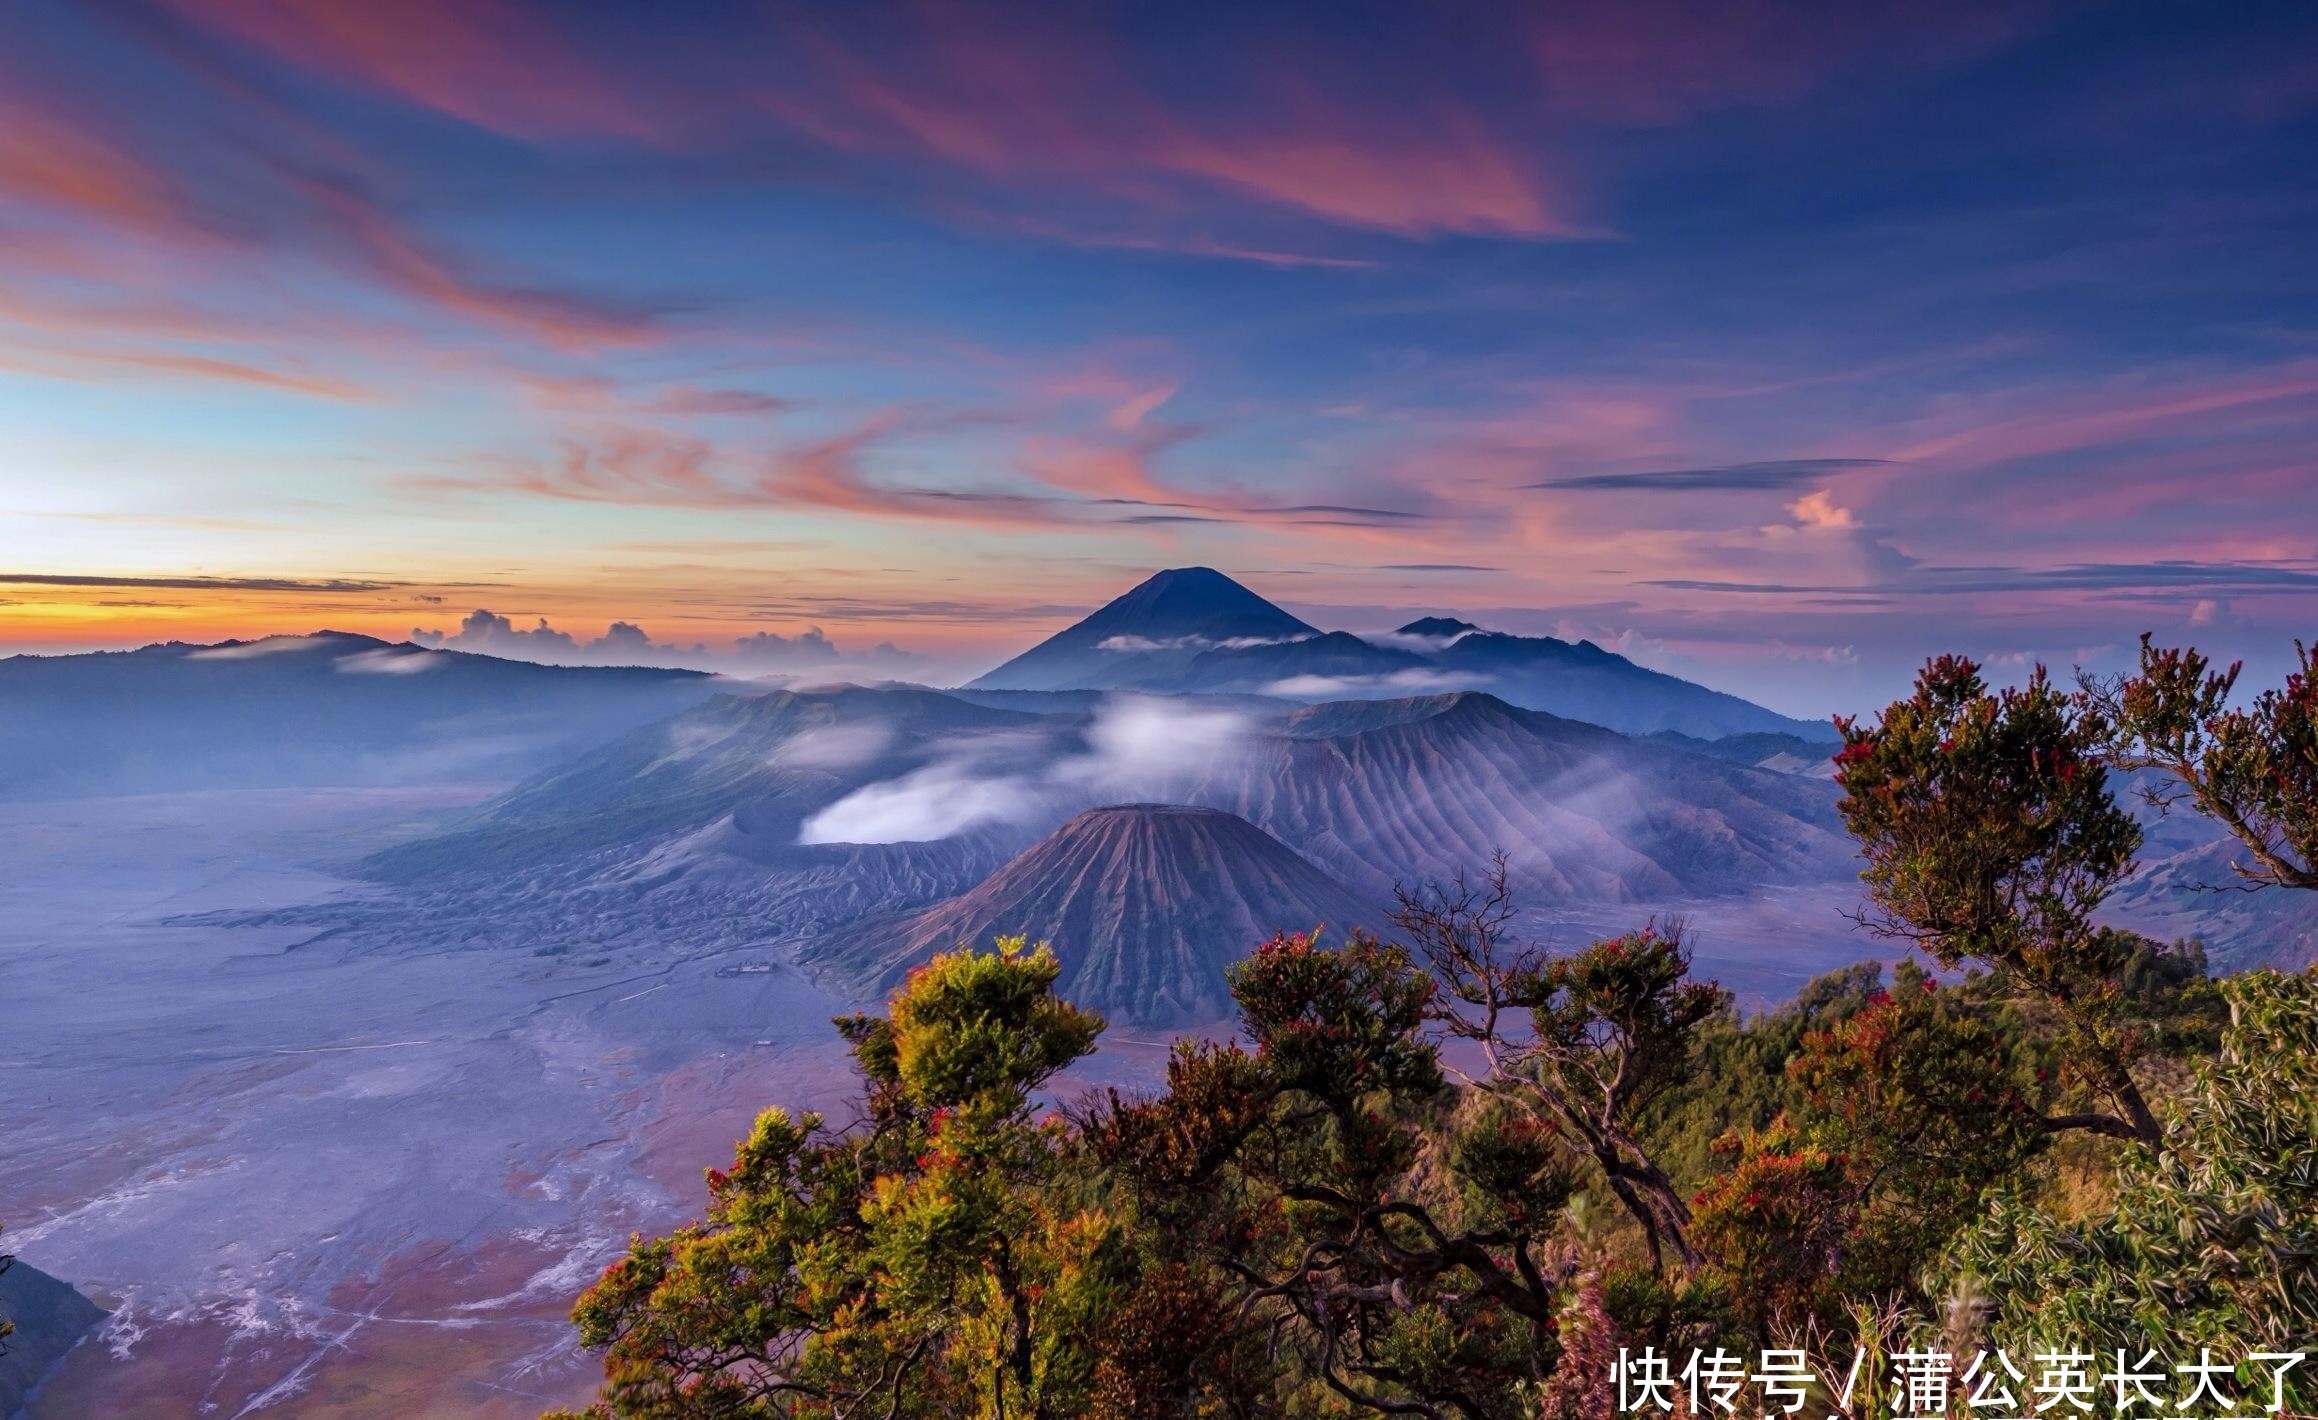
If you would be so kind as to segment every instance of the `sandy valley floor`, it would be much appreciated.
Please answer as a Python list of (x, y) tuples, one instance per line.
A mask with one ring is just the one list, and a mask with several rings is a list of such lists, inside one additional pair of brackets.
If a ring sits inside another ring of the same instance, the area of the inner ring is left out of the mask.
[(843, 1108), (842, 1058), (826, 1020), (844, 1007), (789, 974), (718, 979), (712, 962), (582, 964), (518, 954), (346, 955), (273, 931), (169, 925), (174, 914), (285, 903), (343, 888), (314, 858), (347, 856), (479, 791), (444, 790), (227, 793), (0, 807), (0, 971), (7, 1007), (0, 1019), (0, 1213), (11, 1249), (115, 1308), (104, 1334), (75, 1353), (32, 1408), (41, 1417), (526, 1415), (584, 1391), (593, 1368), (573, 1351), (562, 1313), (631, 1229), (665, 1224), (697, 1206), (701, 1167), (721, 1160), (759, 1102), (820, 1099)]

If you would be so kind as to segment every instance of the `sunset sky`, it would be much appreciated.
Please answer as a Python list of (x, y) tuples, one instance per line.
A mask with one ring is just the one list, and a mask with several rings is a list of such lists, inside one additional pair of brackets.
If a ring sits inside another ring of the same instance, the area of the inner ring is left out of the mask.
[(1359, 630), (1442, 609), (1506, 628), (1579, 636), (1799, 715), (1880, 703), (1929, 651), (2108, 665), (2145, 629), (2271, 665), (2318, 626), (2318, 19), (2312, 6), (1794, 5), (1667, 0), (1611, 5), (550, 5), (511, 0), (16, 0), (0, 48), (0, 653), (337, 628), (400, 637), (489, 611), (590, 642), (619, 620), (681, 647), (821, 629), (851, 661), (933, 679), (981, 670), (1164, 565), (1216, 565), (1314, 622)]

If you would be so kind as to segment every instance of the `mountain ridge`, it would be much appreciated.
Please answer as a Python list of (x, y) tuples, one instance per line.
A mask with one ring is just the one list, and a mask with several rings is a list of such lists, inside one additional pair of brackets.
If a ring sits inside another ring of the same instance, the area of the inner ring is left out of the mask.
[(1398, 881), (1448, 877), (1506, 848), (1534, 903), (1609, 902), (1714, 896), (1749, 884), (1841, 880), (1853, 872), (1851, 846), (1837, 819), (1833, 786), (1825, 780), (1759, 769), (1515, 705), (1485, 692), (1464, 691), (1392, 702), (1346, 702), (1293, 713), (1262, 763), (1229, 781), (1196, 785), (1189, 797), (1245, 816), (1357, 889), (1380, 890)]
[(515, 778), (644, 723), (664, 718), (710, 693), (718, 681), (707, 673), (644, 667), (561, 667), (389, 641), (356, 633), (322, 632), (205, 644), (163, 641), (132, 650), (0, 658), (0, 799), (162, 792), (220, 787), (396, 784), (423, 770), (430, 777)]
[(897, 776), (922, 763), (913, 751), (944, 736), (1025, 728), (1040, 722), (1037, 715), (975, 704), (942, 691), (907, 685), (845, 685), (719, 693), (663, 722), (642, 726), (578, 759), (536, 775), (475, 809), (445, 832), (384, 850), (367, 861), (371, 875), (391, 882), (491, 864), (508, 867), (704, 829), (729, 814), (758, 857), (795, 842), (806, 816), (863, 781)]
[(1372, 640), (1349, 631), (1317, 629), (1212, 568), (1185, 568), (1158, 572), (1092, 614), (965, 685), (970, 692), (1056, 692), (1135, 689), (1164, 694), (1260, 695), (1314, 703), (1347, 698), (1388, 698), (1452, 688), (1487, 690), (1512, 703), (1638, 735), (1665, 732), (1710, 740), (1741, 733), (1782, 734), (1817, 743), (1836, 740), (1830, 724), (1791, 718), (1736, 696), (1640, 665), (1594, 643), (1493, 631), (1454, 616), (1426, 615)]

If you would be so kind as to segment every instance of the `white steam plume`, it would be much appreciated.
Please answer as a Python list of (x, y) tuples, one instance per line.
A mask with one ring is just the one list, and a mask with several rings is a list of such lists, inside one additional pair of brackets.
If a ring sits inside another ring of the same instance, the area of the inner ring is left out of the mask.
[(1026, 824), (1099, 803), (1169, 798), (1198, 776), (1214, 770), (1245, 749), (1252, 722), (1235, 711), (1155, 697), (1114, 695), (1100, 702), (1086, 731), (1084, 753), (1056, 754), (1051, 741), (989, 736), (962, 737), (939, 748), (931, 762), (904, 775), (860, 788), (807, 818), (800, 831), (801, 843), (881, 843), (938, 839), (994, 823)]

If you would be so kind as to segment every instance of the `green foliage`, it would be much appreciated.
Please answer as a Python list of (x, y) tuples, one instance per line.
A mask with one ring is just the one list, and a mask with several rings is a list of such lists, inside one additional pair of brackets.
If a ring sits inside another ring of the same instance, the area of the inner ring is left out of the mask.
[[(1666, 940), (1635, 935), (1534, 973), (1541, 1018), (1589, 1024), (1537, 1045), (1604, 1068), (1637, 1040), (1666, 1048), (1703, 1024), (1720, 1033), (1699, 1077), (1657, 1097), (1661, 1122), (1698, 1110), (1728, 1084), (1737, 1104), (1687, 1229), (1699, 1263), (1666, 1269), (1636, 1240), (1584, 1223), (1585, 1190), (1605, 1175), (1537, 1094), (1447, 1080), (1434, 1039), (1440, 999), (1406, 953), (1363, 940), (1334, 953), (1295, 937), (1273, 942), (1238, 971), (1252, 1046), (1183, 1041), (1171, 1055), (1165, 1092), (1138, 1099), (1108, 1092), (1065, 1119), (1032, 1120), (1030, 1095), (1091, 1040), (1094, 1023), (1053, 997), (1051, 958), (1020, 947), (940, 958), (898, 992), (887, 1018), (843, 1021), (872, 1102), (866, 1126), (831, 1136), (817, 1118), (767, 1110), (727, 1171), (711, 1171), (708, 1214), (664, 1239), (639, 1239), (575, 1310), (584, 1342), (605, 1352), (607, 1383), (593, 1415), (679, 1420), (855, 1414), (1152, 1417), (1375, 1412), (1494, 1417), (1603, 1416), (1606, 1361), (1621, 1346), (1750, 1348), (1870, 1325), (1870, 1349), (1958, 1328), (2021, 1355), (2071, 1345), (2272, 1341), (2318, 1326), (2318, 979), (2265, 974), (2229, 979), (2219, 1058), (2195, 1071), (2165, 1152), (2121, 1155), (2109, 1205), (2089, 1219), (2058, 1212), (2041, 1159), (2032, 1032), (1984, 977), (1946, 986), (1904, 968), (1886, 993), (1865, 968), (1825, 977), (1792, 1009), (1741, 1023), (1665, 967)], [(2195, 1039), (2213, 988), (2183, 970), (2195, 954), (2147, 945), (2126, 996), (2154, 1032)]]
[(1724, 1004), (1726, 997), (1715, 985), (1687, 980), (1688, 959), (1678, 933), (1645, 930), (1598, 942), (1571, 956), (1552, 960), (1540, 971), (1532, 1017), (1541, 1049), (1557, 1060), (1577, 1061), (1594, 1082), (1609, 1088), (1602, 1066), (1614, 1060), (1628, 1067), (1615, 1086), (1624, 1090), (1630, 1107), (1643, 1108), (1679, 1078), (1696, 1028)]
[[(2318, 1333), (2318, 976), (2254, 972), (2221, 983), (2232, 1014), (2217, 1059), (2198, 1066), (2164, 1153), (2131, 1155), (2119, 1166), (2112, 1209), (2077, 1223), (2054, 1216), (2026, 1176), (2009, 1182), (1983, 1219), (1963, 1232), (1944, 1259), (1938, 1282), (1972, 1303), (1970, 1320), (1980, 1336), (2019, 1355), (2047, 1349), (2171, 1349), (2209, 1345), (2234, 1357), (2248, 1350), (2305, 1348)], [(2318, 1392), (2303, 1375), (2297, 1409), (2308, 1414)]]
[(1970, 1213), (1987, 1184), (2016, 1167), (2042, 1139), (2041, 1121), (2011, 1062), (2012, 1045), (1973, 1008), (1922, 975), (1902, 974), (1896, 992), (1876, 997), (1846, 1020), (1807, 1036), (1790, 1072), (1805, 1092), (1800, 1114), (1813, 1138), (1845, 1161), (1880, 1232), (1888, 1233), (1897, 1257), (1858, 1280), (1864, 1290), (1882, 1290), (1914, 1270), (1904, 1240), (1943, 1237)]
[(1766, 1131), (1727, 1139), (1728, 1167), (1696, 1200), (1696, 1236), (1733, 1280), (1749, 1319), (1764, 1325), (1796, 1322), (1816, 1315), (1841, 1296), (1835, 1288), (1859, 1225), (1861, 1182), (1848, 1157), (1811, 1141), (1784, 1115)]
[(1843, 816), (1866, 856), (1871, 929), (1918, 945), (1946, 967), (1979, 963), (2008, 987), (2045, 1005), (2086, 1084), (2123, 1114), (2077, 1113), (2047, 1121), (2054, 1128), (2087, 1128), (2155, 1146), (2163, 1132), (2131, 1072), (2138, 1041), (2119, 1022), (2120, 979), (2138, 939), (2092, 921), (2103, 900), (2133, 867), (2141, 830), (2108, 793), (2101, 757), (2103, 730), (2038, 670), (2024, 688), (1990, 692), (1971, 660), (1944, 656), (1926, 665), (1909, 700), (1891, 704), (1874, 725), (1839, 722), (1846, 743), (1835, 759)]
[(1088, 1414), (1095, 1420), (1156, 1420), (1196, 1413), (1206, 1404), (1244, 1413), (1254, 1398), (1255, 1378), (1262, 1377), (1263, 1359), (1237, 1338), (1221, 1289), (1181, 1263), (1165, 1263), (1143, 1274), (1111, 1318), (1090, 1393)]
[(912, 974), (910, 982), (894, 999), (890, 1016), (894, 1078), (911, 1102), (924, 1109), (953, 1108), (975, 1112), (1013, 1107), (1052, 1074), (1091, 1049), (1103, 1026), (1100, 1018), (1052, 995), (1060, 964), (1044, 944), (1032, 953), (1021, 937), (999, 939), (995, 955), (961, 952), (938, 956)]
[[(1726, 1011), (1728, 998), (1713, 982), (1691, 982), (1679, 924), (1660, 932), (1654, 925), (1559, 958), (1505, 940), (1515, 909), (1502, 853), (1484, 878), (1398, 892), (1394, 922), (1415, 941), (1441, 991), (1426, 1003), (1429, 1022), (1445, 1037), (1471, 1043), (1487, 1062), (1478, 1088), (1554, 1126), (1638, 1227), (1654, 1268), (1669, 1256), (1686, 1268), (1700, 1261), (1687, 1238), (1688, 1206), (1637, 1131), (1653, 1105), (1693, 1070), (1703, 1027)], [(1529, 1016), (1527, 1034), (1507, 1030), (1508, 1018)]]
[(1100, 1361), (1091, 1342), (1130, 1290), (1139, 1264), (1115, 1222), (1073, 1189), (1068, 1131), (1029, 1121), (1029, 1093), (1091, 1046), (1100, 1021), (1053, 997), (1054, 956), (1007, 941), (994, 953), (939, 956), (895, 995), (889, 1020), (841, 1020), (871, 1095), (872, 1127), (832, 1137), (817, 1116), (766, 1110), (727, 1170), (710, 1170), (707, 1216), (663, 1239), (641, 1239), (583, 1296), (574, 1313), (584, 1344), (606, 1351), (607, 1385), (592, 1415), (679, 1420), (849, 1413), (862, 1404), (899, 1414), (1078, 1413), (1091, 1403)]
[(1434, 991), (1431, 980), (1415, 970), (1406, 951), (1358, 934), (1342, 951), (1322, 950), (1316, 933), (1306, 936), (1277, 935), (1231, 969), (1228, 977), (1246, 1029), (1280, 1088), (1305, 1091), (1341, 1113), (1357, 1096), (1375, 1090), (1431, 1090), (1439, 1087), (1440, 1076), (1434, 1051), (1415, 1037)]
[(2096, 736), (2038, 670), (2026, 687), (1990, 693), (1971, 660), (1944, 656), (1926, 665), (1909, 700), (1893, 703), (1873, 726), (1843, 721), (1844, 747), (1835, 758), (1845, 820), (1869, 859), (1864, 874), (1881, 929), (1919, 944), (1946, 967), (1976, 960), (2051, 993), (2078, 989), (2114, 971), (2110, 941), (2090, 925), (2093, 911), (2132, 867), (2140, 830), (2108, 794)]
[(1519, 1227), (1548, 1230), (1580, 1184), (1571, 1154), (1555, 1126), (1494, 1099), (1479, 1105), (1451, 1134), (1446, 1155), (1450, 1171), (1464, 1187), (1463, 1207), (1467, 1216)]
[(1232, 1206), (1227, 1222), (1200, 1233), (1204, 1263), (1232, 1282), (1243, 1324), (1272, 1358), (1275, 1401), (1301, 1394), (1329, 1409), (1408, 1404), (1484, 1417), (1524, 1415), (1527, 1390), (1551, 1368), (1554, 1289), (1540, 1271), (1539, 1246), (1568, 1193), (1566, 1157), (1535, 1121), (1486, 1108), (1463, 1120), (1425, 1031), (1438, 993), (1406, 952), (1361, 937), (1332, 952), (1304, 938), (1283, 937), (1266, 944), (1234, 970), (1232, 982), (1255, 1055), (1226, 1067), (1252, 1091), (1218, 1116), (1237, 1121), (1246, 1102), (1261, 1101), (1262, 1116), (1212, 1180), (1207, 1199)]
[(2185, 799), (2237, 837), (2252, 856), (2252, 863), (2233, 866), (2253, 885), (2318, 889), (2318, 647), (2296, 643), (2297, 668), (2279, 688), (2265, 689), (2247, 706), (2230, 705), (2241, 665), (2218, 671), (2196, 650), (2157, 648), (2143, 635), (2137, 672), (2111, 680), (2084, 679), (2080, 698), (2112, 761), (2123, 767), (2154, 770), (2165, 778), (2149, 795), (2162, 806)]
[(1728, 1007), (1700, 1027), (1694, 1068), (1648, 1109), (1638, 1112), (1637, 1132), (1677, 1184), (1687, 1191), (1699, 1189), (1723, 1168), (1727, 1153), (1717, 1148), (1726, 1134), (1762, 1130), (1802, 1099), (1787, 1070), (1809, 1032), (1840, 1021), (1863, 1007), (1874, 993), (1883, 990), (1883, 969), (1879, 963), (1863, 962), (1813, 978), (1783, 1007), (1743, 1020)]
[(1835, 1325), (1853, 1297), (1910, 1297), (1914, 1275), (1940, 1243), (1975, 1213), (1984, 1191), (2027, 1159), (2044, 1138), (2040, 1117), (2018, 1082), (2012, 1042), (1983, 1018), (1983, 1008), (1918, 972), (1902, 970), (1895, 992), (1875, 991), (1854, 1011), (1804, 1035), (1787, 1071), (1798, 1092), (1793, 1105), (1765, 1130), (1727, 1135), (1719, 1146), (1729, 1163), (1698, 1199), (1699, 1235), (1732, 1277), (1744, 1311), (1758, 1326)]

